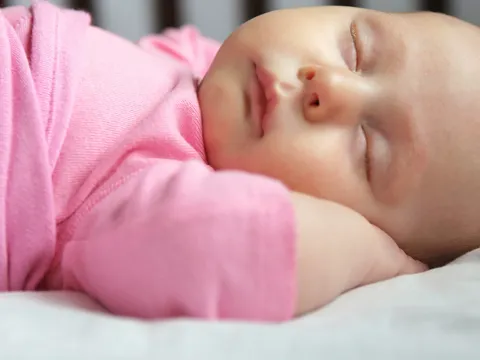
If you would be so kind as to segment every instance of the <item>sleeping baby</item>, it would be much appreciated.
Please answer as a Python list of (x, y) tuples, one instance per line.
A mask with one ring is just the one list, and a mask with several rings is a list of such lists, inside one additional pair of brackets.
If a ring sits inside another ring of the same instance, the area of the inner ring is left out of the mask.
[(284, 321), (320, 308), (350, 289), (399, 276), (421, 272), (480, 246), (480, 120), (480, 80), (480, 31), (472, 25), (444, 15), (427, 13), (390, 14), (354, 8), (322, 7), (281, 10), (262, 15), (242, 25), (221, 45), (187, 26), (146, 37), (136, 45), (90, 25), (87, 13), (59, 8), (39, 0), (31, 8), (17, 7), (3, 9), (0, 18), (0, 291), (67, 290), (85, 292), (112, 313), (143, 318), (187, 317), (265, 321)]

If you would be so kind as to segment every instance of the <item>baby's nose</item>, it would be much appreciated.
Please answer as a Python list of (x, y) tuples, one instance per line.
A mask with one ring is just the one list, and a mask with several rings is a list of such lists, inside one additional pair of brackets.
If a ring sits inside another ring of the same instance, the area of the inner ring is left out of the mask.
[(303, 108), (304, 116), (306, 120), (312, 123), (330, 121), (341, 119), (344, 121), (357, 121), (361, 109), (365, 100), (365, 88), (361, 83), (361, 78), (347, 69), (328, 66), (307, 66), (301, 68), (298, 72), (298, 78), (304, 83)]

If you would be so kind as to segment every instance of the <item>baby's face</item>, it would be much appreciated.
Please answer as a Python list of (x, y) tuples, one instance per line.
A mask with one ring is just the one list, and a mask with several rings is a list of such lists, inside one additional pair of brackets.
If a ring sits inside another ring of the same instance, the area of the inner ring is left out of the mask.
[(258, 17), (243, 25), (226, 40), (201, 85), (199, 95), (204, 124), (204, 136), (209, 161), (215, 169), (239, 169), (267, 175), (281, 180), (293, 190), (332, 200), (353, 208), (388, 233), (413, 255), (423, 259), (468, 250), (480, 233), (480, 123), (480, 34), (476, 27), (446, 16), (427, 13), (405, 14), (389, 14), (353, 8), (318, 7), (277, 11)]

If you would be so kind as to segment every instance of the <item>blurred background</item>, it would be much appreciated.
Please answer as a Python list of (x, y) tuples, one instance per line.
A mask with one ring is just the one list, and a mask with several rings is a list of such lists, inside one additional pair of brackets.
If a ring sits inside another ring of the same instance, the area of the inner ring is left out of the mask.
[[(92, 14), (95, 25), (99, 26), (134, 41), (146, 34), (160, 31), (169, 26), (177, 26), (188, 23), (196, 25), (204, 35), (222, 41), (240, 24), (246, 20), (270, 10), (292, 7), (319, 5), (334, 5), (357, 6), (379, 10), (400, 12), (420, 10), (427, 10), (451, 14), (473, 23), (480, 25), (480, 0), (310, 0), (50, 0), (51, 2), (61, 6), (85, 9)], [(0, 0), (0, 6), (19, 5), (29, 5), (32, 0)]]

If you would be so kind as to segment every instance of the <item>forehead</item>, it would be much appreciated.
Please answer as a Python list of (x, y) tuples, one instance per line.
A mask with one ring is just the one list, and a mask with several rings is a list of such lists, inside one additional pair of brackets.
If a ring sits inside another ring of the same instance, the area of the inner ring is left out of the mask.
[(234, 32), (232, 37), (244, 44), (263, 44), (272, 46), (288, 44), (295, 48), (296, 45), (303, 48), (310, 43), (315, 48), (315, 44), (324, 43), (330, 41), (337, 34), (340, 29), (345, 29), (349, 24), (355, 15), (364, 10), (359, 8), (327, 6), (317, 6), (313, 7), (309, 7), (275, 10), (259, 16), (247, 22)]
[[(388, 13), (375, 10), (354, 7), (332, 6), (313, 6), (309, 7), (304, 7), (275, 10), (259, 16), (245, 23), (241, 28), (255, 29), (266, 31), (271, 31), (275, 30), (277, 35), (292, 32), (298, 32), (302, 30), (308, 31), (308, 29), (314, 27), (318, 29), (329, 27), (336, 27), (338, 22), (347, 21), (358, 14), (362, 14), (381, 18), (385, 20), (396, 19), (405, 26), (411, 23), (417, 27), (429, 27), (433, 26), (446, 27), (452, 26), (461, 27), (478, 27), (464, 21), (449, 15), (423, 11), (399, 13)], [(394, 20), (392, 26), (396, 25)]]
[[(248, 22), (256, 25), (263, 24), (270, 24), (280, 22), (288, 24), (295, 23), (301, 24), (306, 21), (308, 22), (313, 21), (318, 25), (320, 25), (324, 22), (335, 21), (339, 19), (352, 16), (352, 15), (361, 11), (372, 11), (354, 7), (330, 6), (312, 6), (310, 7), (303, 7), (282, 9), (269, 12), (252, 19), (252, 20)], [(282, 29), (286, 31), (291, 30), (284, 27)]]

